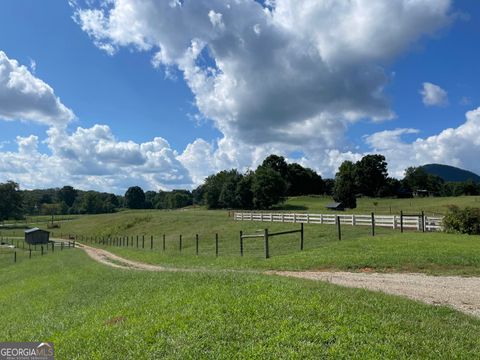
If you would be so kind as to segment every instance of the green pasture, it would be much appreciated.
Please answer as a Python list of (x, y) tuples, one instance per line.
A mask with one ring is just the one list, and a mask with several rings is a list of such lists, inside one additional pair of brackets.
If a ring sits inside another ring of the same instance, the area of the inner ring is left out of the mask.
[(53, 341), (58, 359), (117, 359), (164, 358), (171, 359), (204, 358), (228, 359), (235, 358), (312, 358), (381, 358), (386, 359), (437, 358), (475, 358), (480, 352), (480, 342), (476, 335), (480, 330), (480, 321), (445, 307), (434, 307), (397, 297), (356, 289), (348, 289), (326, 283), (241, 272), (155, 273), (114, 269), (94, 262), (79, 248), (0, 267), (0, 321), (2, 325), (2, 341)]

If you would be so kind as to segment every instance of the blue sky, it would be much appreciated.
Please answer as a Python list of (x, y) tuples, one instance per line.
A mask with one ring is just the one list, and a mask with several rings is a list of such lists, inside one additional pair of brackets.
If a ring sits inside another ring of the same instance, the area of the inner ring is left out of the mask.
[[(480, 4), (474, 1), (420, 0), (413, 5), (405, 0), (339, 2), (278, 0), (267, 9), (252, 0), (233, 2), (216, 0), (143, 2), (131, 0), (73, 2), (6, 0), (0, 4), (0, 50), (10, 72), (0, 73), (0, 181), (15, 180), (24, 188), (71, 185), (121, 193), (129, 186), (138, 184), (146, 189), (193, 188), (209, 173), (233, 167), (243, 170), (254, 167), (269, 153), (274, 152), (313, 168), (326, 177), (332, 177), (343, 159), (356, 160), (366, 153), (380, 152), (386, 155), (391, 175), (399, 177), (407, 166), (433, 162), (445, 163), (480, 172), (480, 166), (475, 159), (480, 146), (476, 140), (480, 135), (480, 87), (477, 67), (480, 62)], [(17, 73), (26, 83), (40, 81), (27, 95), (4, 80)]]

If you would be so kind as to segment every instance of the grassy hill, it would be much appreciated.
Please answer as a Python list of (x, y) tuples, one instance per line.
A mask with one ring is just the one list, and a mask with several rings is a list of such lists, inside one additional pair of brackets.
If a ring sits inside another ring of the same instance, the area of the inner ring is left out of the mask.
[[(158, 210), (127, 211), (111, 214), (81, 216), (62, 223), (57, 231), (92, 238), (104, 236), (128, 236), (135, 246), (123, 247), (96, 244), (124, 257), (150, 263), (180, 267), (197, 268), (199, 272), (177, 272), (167, 273), (132, 271), (107, 267), (92, 260), (80, 249), (70, 249), (31, 257), (18, 250), (17, 263), (12, 262), (11, 250), (5, 248), (0, 255), (0, 301), (3, 341), (54, 341), (57, 358), (96, 359), (125, 359), (158, 358), (174, 359), (193, 358), (273, 358), (367, 358), (402, 359), (475, 358), (480, 352), (480, 342), (473, 334), (480, 332), (480, 320), (442, 306), (430, 306), (403, 298), (365, 290), (345, 288), (328, 283), (263, 275), (259, 272), (268, 269), (320, 269), (359, 271), (395, 271), (474, 275), (480, 275), (480, 237), (408, 231), (402, 234), (391, 229), (380, 229), (373, 238), (368, 227), (343, 226), (343, 239), (338, 242), (335, 226), (305, 225), (305, 251), (298, 251), (298, 234), (274, 238), (270, 244), (272, 257), (264, 260), (262, 239), (252, 239), (245, 243), (245, 256), (239, 256), (239, 230), (249, 233), (267, 227), (273, 231), (291, 230), (296, 224), (236, 222), (224, 211), (209, 211), (202, 208), (172, 211)], [(477, 202), (475, 197), (442, 199), (412, 199), (411, 209), (442, 209), (445, 203), (470, 204)], [(325, 212), (323, 206), (330, 199), (302, 197), (287, 200), (286, 207)], [(405, 207), (407, 202), (383, 199), (376, 207), (392, 206), (392, 212)], [(368, 211), (376, 199), (360, 199), (360, 212)], [(220, 234), (220, 256), (214, 256), (214, 233)], [(200, 234), (200, 255), (195, 254), (195, 233)], [(147, 234), (146, 248), (136, 247), (136, 237), (140, 240)], [(154, 249), (149, 248), (149, 235), (154, 235)], [(162, 234), (166, 234), (166, 250), (162, 251)], [(179, 251), (179, 234), (183, 234), (183, 250)], [(12, 229), (1, 236), (11, 236)]]
[(475, 182), (480, 183), (480, 176), (470, 171), (462, 169), (452, 166), (440, 164), (427, 164), (422, 166), (422, 167), (427, 173), (438, 176), (447, 182), (463, 182), (468, 180), (472, 180)]

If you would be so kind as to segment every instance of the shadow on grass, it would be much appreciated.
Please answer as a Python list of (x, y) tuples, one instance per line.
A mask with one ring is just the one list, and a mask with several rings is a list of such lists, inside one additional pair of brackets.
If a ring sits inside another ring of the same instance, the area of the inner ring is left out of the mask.
[(272, 206), (272, 210), (283, 210), (287, 211), (300, 210), (308, 210), (308, 207), (299, 205), (283, 204), (281, 205), (277, 205), (273, 207)]

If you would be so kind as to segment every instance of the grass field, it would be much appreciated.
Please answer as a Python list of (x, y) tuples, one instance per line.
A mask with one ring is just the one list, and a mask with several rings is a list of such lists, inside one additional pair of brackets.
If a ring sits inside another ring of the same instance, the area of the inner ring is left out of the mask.
[[(378, 214), (398, 214), (402, 211), (409, 213), (418, 213), (423, 211), (428, 215), (444, 215), (447, 211), (449, 205), (456, 205), (460, 207), (480, 207), (480, 196), (461, 196), (457, 197), (420, 197), (408, 199), (372, 198), (361, 198), (357, 199), (357, 208), (353, 209), (347, 209), (345, 213), (368, 214), (374, 212)], [(307, 211), (311, 212), (322, 213), (326, 212), (325, 206), (333, 201), (330, 197), (316, 196), (306, 196), (290, 198), (282, 205), (277, 207), (280, 211), (281, 209), (303, 212)]]
[(480, 343), (476, 335), (480, 330), (480, 321), (443, 307), (433, 307), (396, 297), (360, 290), (343, 288), (325, 283), (244, 273), (219, 272), (215, 273), (151, 273), (112, 269), (93, 262), (80, 250), (72, 250), (0, 268), (0, 321), (2, 325), (2, 340), (17, 341), (54, 341), (58, 359), (221, 358), (370, 358), (396, 359), (427, 358), (475, 358), (480, 351)]
[[(480, 352), (480, 342), (474, 334), (480, 332), (480, 321), (445, 307), (433, 307), (402, 298), (356, 289), (348, 289), (321, 282), (262, 275), (260, 271), (271, 269), (301, 270), (400, 271), (440, 274), (480, 275), (480, 237), (436, 233), (406, 232), (402, 234), (397, 230), (377, 228), (375, 237), (371, 236), (369, 227), (342, 226), (342, 241), (338, 240), (335, 225), (305, 225), (305, 251), (299, 251), (299, 235), (295, 234), (272, 238), (270, 244), (271, 259), (264, 259), (263, 239), (246, 239), (243, 258), (239, 253), (239, 232), (252, 233), (267, 226), (271, 232), (299, 228), (298, 224), (236, 222), (224, 211), (209, 211), (199, 208), (173, 211), (142, 210), (100, 215), (81, 216), (63, 223), (57, 233), (76, 234), (78, 239), (127, 236), (134, 246), (126, 247), (96, 245), (125, 257), (149, 263), (201, 270), (194, 273), (154, 273), (114, 269), (94, 262), (78, 249), (55, 250), (40, 257), (38, 249), (29, 260), (26, 250), (17, 249), (17, 263), (12, 262), (12, 249), (0, 248), (0, 317), (2, 341), (54, 341), (58, 359), (221, 358), (376, 358), (395, 359), (426, 358), (475, 358)], [(294, 198), (286, 206), (301, 206), (320, 213), (322, 198)], [(219, 257), (215, 256), (215, 233), (219, 233)], [(13, 230), (3, 231), (1, 236), (12, 241)], [(195, 234), (199, 234), (199, 256), (195, 254)], [(452, 198), (465, 203), (474, 203), (475, 199)], [(443, 207), (441, 203), (429, 202), (431, 209)], [(166, 234), (166, 251), (162, 249), (162, 234)], [(150, 235), (154, 236), (153, 251), (150, 247)], [(179, 248), (179, 234), (182, 234), (182, 252)], [(142, 236), (146, 237), (142, 250)]]

